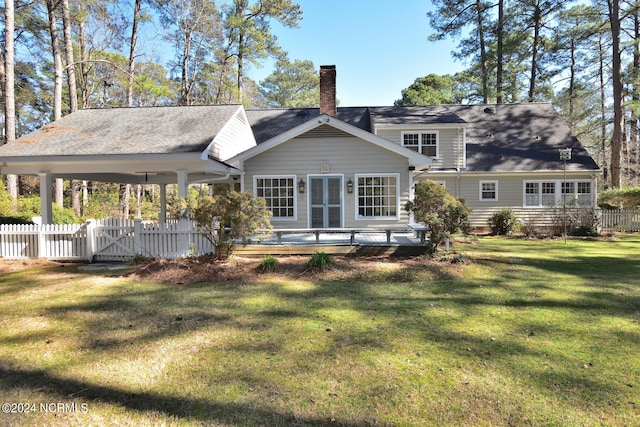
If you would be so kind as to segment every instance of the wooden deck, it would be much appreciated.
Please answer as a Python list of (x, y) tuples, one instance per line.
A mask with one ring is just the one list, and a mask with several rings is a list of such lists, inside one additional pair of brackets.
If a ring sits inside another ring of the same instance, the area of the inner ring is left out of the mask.
[(421, 236), (414, 233), (394, 233), (389, 236), (383, 229), (381, 233), (358, 233), (354, 236), (351, 232), (312, 233), (307, 232), (280, 234), (282, 235), (259, 236), (246, 245), (237, 244), (234, 253), (240, 256), (250, 257), (277, 256), (299, 256), (311, 255), (317, 252), (322, 252), (333, 255), (358, 256), (415, 256), (425, 254), (428, 246), (421, 240)]

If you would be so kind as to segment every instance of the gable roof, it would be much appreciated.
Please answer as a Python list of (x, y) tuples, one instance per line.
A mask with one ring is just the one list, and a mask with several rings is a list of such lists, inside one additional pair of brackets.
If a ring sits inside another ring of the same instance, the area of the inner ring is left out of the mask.
[[(525, 103), (521, 104), (442, 105), (407, 107), (394, 106), (388, 107), (338, 107), (336, 118), (369, 133), (384, 127), (430, 127), (453, 126), (466, 129), (466, 170), (473, 172), (527, 172), (563, 169), (563, 163), (559, 159), (559, 149), (572, 147), (572, 159), (567, 164), (567, 171), (599, 171), (599, 167), (552, 106), (547, 103)], [(278, 109), (274, 110), (247, 110), (247, 114), (258, 144), (264, 142), (319, 116), (319, 109)]]
[(0, 156), (72, 156), (149, 154), (203, 153), (229, 120), (243, 108), (239, 105), (217, 106), (147, 107), (79, 110), (28, 134), (18, 139), (13, 143), (0, 147)]
[[(431, 165), (432, 161), (430, 157), (421, 154), (378, 136), (368, 131), (331, 116), (323, 115), (309, 119), (294, 127), (287, 129), (282, 124), (283, 120), (278, 121), (275, 117), (286, 118), (291, 120), (285, 124), (289, 125), (298, 121), (299, 117), (285, 114), (271, 116), (268, 120), (275, 120), (274, 125), (280, 122), (280, 128), (282, 132), (267, 140), (261, 140), (257, 146), (241, 153), (229, 160), (230, 164), (237, 167), (244, 161), (277, 146), (294, 138), (310, 134), (314, 131), (320, 132), (315, 134), (331, 134), (336, 135), (336, 131), (343, 136), (353, 136), (394, 153), (407, 158), (410, 165), (421, 166)], [(363, 120), (359, 119), (356, 123), (363, 124)]]
[[(257, 143), (259, 144), (275, 137), (285, 132), (320, 116), (320, 108), (292, 108), (290, 109), (248, 109), (246, 113)], [(367, 107), (349, 107), (345, 108), (339, 108), (337, 114), (337, 119), (360, 129), (371, 132), (371, 123)]]

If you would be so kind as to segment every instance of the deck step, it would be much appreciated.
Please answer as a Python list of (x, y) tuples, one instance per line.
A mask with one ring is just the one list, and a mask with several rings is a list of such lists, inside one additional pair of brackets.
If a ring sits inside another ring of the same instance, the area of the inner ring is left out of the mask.
[(283, 256), (311, 255), (317, 252), (322, 252), (332, 255), (367, 256), (416, 256), (426, 254), (427, 246), (409, 246), (387, 245), (364, 245), (360, 244), (352, 245), (327, 245), (317, 244), (315, 245), (248, 245), (244, 246), (240, 245), (236, 246), (234, 250), (235, 255), (244, 257)]

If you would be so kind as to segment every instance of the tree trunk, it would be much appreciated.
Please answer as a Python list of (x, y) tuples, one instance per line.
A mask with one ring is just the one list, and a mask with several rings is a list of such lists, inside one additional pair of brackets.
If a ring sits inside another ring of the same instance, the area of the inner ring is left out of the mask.
[(87, 45), (85, 29), (85, 19), (87, 12), (86, 0), (79, 1), (80, 7), (79, 32), (79, 42), (81, 77), (81, 83), (80, 88), (82, 103), (82, 108), (86, 108), (89, 107), (89, 100), (88, 77), (89, 72), (87, 51), (86, 48)]
[[(4, 71), (4, 83), (3, 87), (4, 95), (5, 131), (5, 142), (8, 143), (15, 141), (16, 137), (16, 130), (15, 91), (15, 76), (14, 33), (15, 28), (14, 13), (14, 0), (6, 0), (4, 13), (5, 23)], [(18, 180), (16, 175), (11, 174), (6, 176), (7, 186), (7, 190), (14, 200), (18, 197)]]
[[(57, 20), (55, 14), (55, 9), (58, 4), (55, 0), (46, 0), (49, 22), (49, 29), (51, 40), (52, 53), (54, 62), (54, 70), (55, 74), (54, 81), (54, 95), (53, 99), (54, 113), (54, 120), (58, 120), (61, 118), (62, 102), (62, 80), (63, 68), (60, 53), (57, 26)], [(64, 187), (62, 179), (57, 178), (55, 181), (55, 203), (63, 207), (64, 195)]]
[(143, 191), (143, 187), (141, 184), (137, 184), (136, 187), (136, 218), (140, 218), (142, 217), (141, 213), (142, 197)]
[(191, 36), (186, 34), (185, 35), (185, 43), (183, 48), (182, 63), (181, 65), (182, 69), (181, 77), (182, 81), (181, 84), (181, 96), (180, 105), (190, 105), (189, 90), (189, 74), (188, 70), (189, 62), (189, 54), (191, 47)]
[(503, 102), (503, 54), (504, 33), (503, 29), (504, 19), (504, 0), (498, 0), (498, 14), (497, 37), (497, 59), (496, 100), (497, 105)]
[(534, 30), (534, 35), (532, 48), (530, 76), (528, 99), (529, 102), (534, 102), (535, 96), (537, 74), (538, 56), (540, 45), (541, 10), (539, 2), (536, 2), (534, 9), (534, 16), (533, 20)]
[(607, 0), (609, 11), (609, 16), (612, 40), (612, 69), (613, 103), (614, 116), (613, 125), (613, 133), (611, 143), (611, 180), (613, 188), (620, 188), (622, 184), (621, 168), (622, 156), (622, 146), (624, 130), (624, 119), (623, 82), (621, 58), (620, 15), (619, 17), (620, 9), (619, 0)]
[(54, 120), (58, 120), (61, 118), (62, 104), (62, 80), (63, 68), (61, 58), (57, 25), (57, 19), (55, 13), (55, 9), (58, 3), (54, 0), (46, 0), (49, 22), (49, 29), (51, 41), (52, 53), (54, 64), (54, 89), (53, 106)]
[(138, 35), (138, 25), (142, 0), (135, 0), (134, 11), (132, 26), (132, 31), (130, 45), (128, 76), (127, 93), (127, 107), (133, 107), (133, 91), (135, 67), (135, 63), (136, 47)]
[(238, 54), (237, 58), (238, 62), (237, 67), (237, 80), (238, 100), (239, 104), (243, 102), (243, 66), (244, 54), (243, 52), (244, 48), (243, 44), (244, 42), (244, 38), (243, 33), (241, 28), (240, 31), (238, 41)]
[(131, 184), (120, 184), (120, 193), (119, 197), (120, 203), (120, 210), (123, 217), (128, 218), (130, 213), (130, 194)]
[(576, 64), (576, 47), (575, 38), (572, 36), (570, 44), (570, 63), (569, 86), (569, 127), (574, 134), (576, 130), (575, 127), (576, 120), (575, 119), (575, 103), (574, 99), (575, 95)]
[[(62, 0), (64, 38), (66, 65), (67, 80), (69, 95), (69, 100), (70, 112), (72, 113), (78, 110), (77, 90), (75, 74), (75, 69), (73, 51), (73, 44), (71, 34), (71, 19), (69, 5), (69, 0)], [(70, 185), (71, 197), (71, 206), (77, 218), (81, 216), (80, 190), (81, 184), (76, 180), (72, 180)]]
[(489, 101), (488, 74), (487, 57), (485, 42), (483, 18), (483, 9), (481, 0), (476, 0), (477, 18), (477, 28), (480, 47), (480, 59), (481, 71), (482, 91), (483, 101), (486, 105)]
[(640, 142), (638, 126), (640, 117), (640, 24), (640, 11), (637, 0), (633, 6), (632, 14), (633, 20), (633, 63), (631, 72), (632, 82), (631, 92), (632, 96), (632, 105), (630, 118), (629, 135), (629, 146), (630, 154), (627, 161), (631, 164), (630, 171), (630, 178), (634, 184), (638, 184), (638, 152), (639, 154), (638, 143)]
[[(133, 79), (136, 67), (136, 46), (138, 39), (138, 23), (140, 16), (140, 10), (142, 6), (142, 0), (136, 0), (136, 1), (133, 11), (133, 22), (131, 26), (131, 42), (129, 45), (129, 73), (127, 76), (127, 107), (133, 107)], [(136, 191), (136, 196), (136, 218), (140, 217), (139, 211), (140, 201), (140, 191)], [(123, 201), (123, 207), (126, 207), (125, 215), (129, 217), (129, 200)], [(128, 183), (123, 190), (125, 194), (129, 194), (130, 187)]]
[(606, 141), (607, 141), (606, 135), (607, 129), (606, 114), (607, 108), (606, 104), (607, 100), (605, 90), (605, 73), (604, 69), (605, 65), (605, 60), (604, 47), (601, 39), (599, 42), (599, 68), (600, 90), (600, 108), (601, 136), (600, 134), (601, 142), (602, 161), (601, 165), (603, 172), (603, 180), (606, 187), (609, 176), (608, 162)]
[(69, 7), (69, 0), (62, 0), (64, 39), (66, 63), (67, 83), (69, 92), (70, 110), (73, 114), (78, 109), (76, 80), (73, 51), (73, 44), (71, 34), (71, 19)]

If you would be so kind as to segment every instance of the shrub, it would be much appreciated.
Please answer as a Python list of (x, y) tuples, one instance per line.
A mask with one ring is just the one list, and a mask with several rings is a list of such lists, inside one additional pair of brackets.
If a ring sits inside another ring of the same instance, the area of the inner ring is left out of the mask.
[(492, 234), (499, 235), (507, 235), (519, 231), (520, 224), (518, 218), (512, 209), (508, 208), (502, 208), (491, 215), (487, 222), (491, 230)]
[(138, 253), (134, 255), (134, 257), (130, 260), (129, 264), (134, 265), (139, 265), (144, 263), (148, 258), (143, 255), (139, 253)]
[(276, 269), (278, 267), (279, 263), (278, 259), (273, 256), (268, 256), (264, 258), (263, 258), (258, 266), (258, 269), (264, 272), (272, 271)]
[(213, 196), (190, 197), (176, 201), (177, 206), (173, 206), (173, 211), (177, 213), (177, 217), (190, 218), (196, 222), (200, 231), (215, 247), (215, 259), (225, 259), (230, 256), (236, 243), (240, 239), (244, 239), (256, 233), (261, 229), (270, 230), (271, 226), (269, 219), (271, 212), (267, 209), (265, 199), (255, 198), (248, 192), (227, 191)]
[(413, 214), (416, 221), (426, 226), (429, 231), (429, 252), (434, 253), (439, 245), (445, 242), (449, 238), (450, 234), (461, 230), (466, 232), (470, 229), (469, 220), (469, 216), (470, 210), (462, 199), (456, 199), (441, 185), (431, 180), (427, 180), (419, 182), (415, 186), (415, 195), (414, 200), (406, 203), (405, 210)]
[(599, 218), (594, 209), (590, 208), (579, 208), (572, 206), (565, 209), (558, 209), (554, 210), (552, 230), (555, 236), (564, 234), (565, 220), (566, 218), (566, 229), (567, 235), (580, 236), (594, 236), (598, 235), (599, 222)]
[(33, 224), (31, 217), (31, 216), (10, 215), (4, 216), (0, 216), (0, 224)]
[(630, 187), (618, 189), (611, 189), (600, 192), (598, 196), (598, 203), (601, 208), (608, 209), (635, 209), (640, 207), (640, 186), (633, 187)]
[(74, 210), (70, 208), (65, 208), (61, 207), (56, 204), (53, 204), (52, 215), (52, 219), (54, 224), (77, 224), (79, 221), (78, 217), (75, 214)]
[(537, 224), (537, 219), (535, 215), (529, 215), (521, 220), (520, 225), (520, 232), (528, 237), (534, 237), (538, 236), (539, 232), (539, 228)]
[[(41, 215), (40, 204), (40, 197), (36, 195), (27, 195), (25, 196), (19, 196), (14, 203), (16, 210), (12, 212), (9, 208), (2, 216), (1, 223), (6, 224), (32, 224), (32, 218)], [(52, 219), (54, 224), (77, 224), (79, 220), (72, 209), (61, 207), (56, 204), (52, 204)]]
[(332, 257), (328, 254), (324, 252), (315, 252), (311, 257), (307, 264), (308, 268), (319, 270), (324, 270), (333, 263)]

